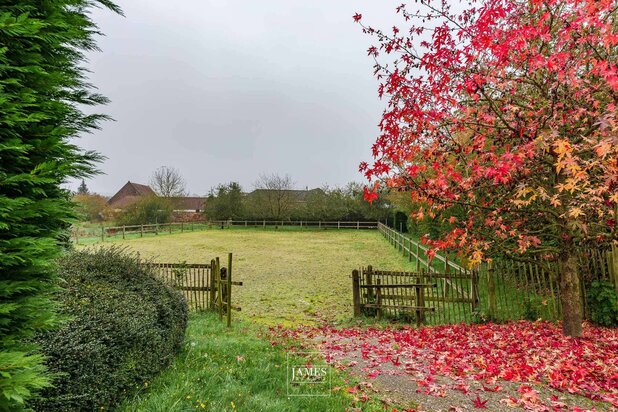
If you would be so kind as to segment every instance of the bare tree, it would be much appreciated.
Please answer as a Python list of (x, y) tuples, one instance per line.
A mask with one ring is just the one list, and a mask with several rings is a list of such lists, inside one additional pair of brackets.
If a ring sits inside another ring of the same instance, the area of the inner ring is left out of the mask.
[(270, 217), (279, 220), (288, 217), (289, 213), (293, 207), (296, 199), (292, 190), (293, 182), (289, 175), (280, 176), (275, 173), (271, 174), (261, 174), (258, 179), (254, 184), (256, 197), (255, 200), (263, 205)]
[(163, 166), (159, 168), (152, 174), (150, 182), (153, 190), (159, 195), (163, 197), (169, 197), (186, 196), (186, 189), (185, 180), (177, 169), (171, 167)]

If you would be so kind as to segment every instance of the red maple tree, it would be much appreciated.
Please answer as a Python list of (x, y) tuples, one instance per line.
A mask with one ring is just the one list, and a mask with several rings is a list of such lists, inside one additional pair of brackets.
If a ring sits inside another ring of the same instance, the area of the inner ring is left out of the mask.
[(385, 32), (363, 24), (360, 14), (353, 17), (378, 42), (367, 51), (376, 60), (375, 73), (380, 82), (379, 95), (389, 101), (380, 123), (381, 133), (373, 147), (373, 164), (362, 163), (360, 169), (375, 186), (366, 195), (370, 199), (380, 185), (409, 191), (417, 207), (412, 216), (444, 219), (450, 227), (440, 238), (425, 239), (433, 250), (458, 249), (475, 265), (496, 254), (536, 256), (559, 261), (564, 334), (581, 336), (582, 311), (577, 270), (577, 249), (585, 242), (618, 239), (618, 125), (615, 113), (618, 96), (618, 6), (614, 0), (500, 0), (468, 1), (460, 9), (451, 8), (451, 1), (420, 0), (414, 10), (402, 4), (397, 10), (406, 25)]

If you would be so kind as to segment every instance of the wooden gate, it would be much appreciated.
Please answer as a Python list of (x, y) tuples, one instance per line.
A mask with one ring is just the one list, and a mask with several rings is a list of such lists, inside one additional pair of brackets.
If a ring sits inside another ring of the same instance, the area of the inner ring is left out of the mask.
[(240, 307), (232, 306), (232, 286), (242, 286), (242, 282), (232, 281), (232, 253), (228, 253), (228, 267), (221, 266), (219, 257), (212, 259), (210, 263), (148, 263), (156, 272), (157, 276), (169, 285), (181, 291), (187, 300), (190, 309), (199, 311), (208, 310), (217, 311), (221, 319), (226, 315), (228, 327), (231, 325), (231, 314), (232, 310), (240, 311)]
[(414, 317), (417, 325), (452, 323), (472, 320), (477, 312), (479, 300), (477, 273), (472, 271), (461, 271), (440, 273), (421, 270), (417, 272), (403, 272), (375, 270), (370, 266), (352, 272), (354, 316), (367, 315), (380, 318), (384, 315), (397, 318), (410, 319)]

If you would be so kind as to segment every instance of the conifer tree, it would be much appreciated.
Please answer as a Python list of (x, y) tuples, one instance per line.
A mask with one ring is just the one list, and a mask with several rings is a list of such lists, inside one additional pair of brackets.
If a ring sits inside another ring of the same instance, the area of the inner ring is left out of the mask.
[(95, 37), (99, 31), (88, 13), (92, 7), (106, 7), (120, 14), (119, 8), (108, 0), (5, 0), (0, 3), (0, 410), (20, 410), (36, 390), (50, 383), (45, 373), (42, 358), (28, 342), (34, 333), (55, 325), (53, 306), (48, 295), (54, 284), (54, 261), (61, 251), (68, 227), (75, 214), (68, 192), (60, 186), (70, 178), (82, 178), (93, 174), (100, 156), (92, 152), (83, 152), (70, 141), (83, 133), (96, 129), (105, 116), (97, 114), (85, 114), (80, 108), (105, 103), (106, 99), (93, 91), (86, 78), (86, 71), (82, 66), (85, 52), (96, 49)]
[(86, 184), (84, 179), (82, 179), (81, 182), (80, 186), (78, 188), (77, 193), (82, 195), (89, 194), (89, 190)]

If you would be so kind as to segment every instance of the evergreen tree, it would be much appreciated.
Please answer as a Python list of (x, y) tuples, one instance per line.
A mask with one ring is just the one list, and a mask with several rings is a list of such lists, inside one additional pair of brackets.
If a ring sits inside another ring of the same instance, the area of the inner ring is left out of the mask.
[(77, 194), (79, 194), (84, 195), (89, 194), (89, 190), (86, 184), (84, 179), (82, 179), (81, 182), (80, 186), (78, 187)]
[(221, 184), (211, 191), (206, 201), (204, 213), (210, 219), (216, 220), (237, 219), (243, 218), (246, 216), (244, 208), (242, 190), (241, 186), (236, 182), (231, 182), (227, 184)]
[(86, 79), (86, 70), (80, 66), (84, 59), (84, 52), (96, 49), (94, 37), (98, 32), (88, 13), (90, 8), (103, 6), (120, 13), (120, 9), (108, 0), (5, 0), (0, 3), (0, 374), (0, 410), (21, 410), (35, 390), (50, 384), (45, 374), (42, 357), (36, 354), (36, 347), (27, 343), (34, 333), (51, 327), (56, 323), (51, 302), (48, 295), (54, 284), (54, 261), (61, 251), (68, 227), (75, 214), (68, 192), (60, 187), (70, 178), (84, 178), (96, 172), (94, 166), (101, 157), (95, 153), (81, 151), (70, 141), (80, 134), (95, 129), (106, 116), (83, 113), (79, 108), (105, 103), (107, 99), (93, 92)]

